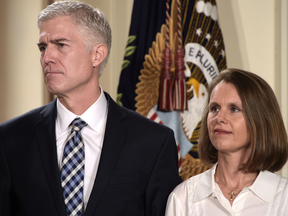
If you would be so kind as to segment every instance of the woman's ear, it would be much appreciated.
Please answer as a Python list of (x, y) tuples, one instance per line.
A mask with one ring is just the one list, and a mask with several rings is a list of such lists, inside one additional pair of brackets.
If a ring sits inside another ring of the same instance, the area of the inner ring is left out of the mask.
[(100, 65), (105, 58), (108, 52), (108, 50), (105, 44), (99, 44), (95, 46), (94, 46), (91, 51), (91, 54), (93, 67), (96, 67)]

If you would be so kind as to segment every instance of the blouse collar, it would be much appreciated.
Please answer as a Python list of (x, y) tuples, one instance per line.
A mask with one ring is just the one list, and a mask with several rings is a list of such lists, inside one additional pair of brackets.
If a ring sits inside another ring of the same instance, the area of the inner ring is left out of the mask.
[[(277, 182), (279, 181), (279, 176), (272, 173), (268, 171), (260, 171), (260, 172), (256, 179), (252, 185), (248, 187), (254, 194), (264, 201), (268, 203), (271, 203), (273, 198), (276, 191)], [(215, 174), (216, 168), (218, 163), (216, 163), (212, 168), (208, 170), (203, 173), (202, 174), (199, 180), (193, 199), (194, 202), (198, 202), (208, 197), (214, 193), (215, 192), (216, 184), (214, 176)]]

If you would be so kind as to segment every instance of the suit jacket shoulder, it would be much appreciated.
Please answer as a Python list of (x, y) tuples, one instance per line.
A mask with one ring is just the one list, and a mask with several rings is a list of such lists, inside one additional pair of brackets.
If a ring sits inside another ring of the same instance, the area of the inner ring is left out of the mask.
[(168, 127), (157, 123), (147, 118), (132, 110), (119, 106), (115, 101), (114, 102), (106, 92), (105, 95), (108, 100), (108, 107), (109, 105), (108, 114), (108, 122), (110, 118), (118, 119), (124, 123), (124, 124), (133, 126), (132, 130), (138, 131), (139, 134), (144, 134), (140, 136), (142, 136), (146, 133), (153, 133), (153, 131), (157, 132), (159, 137), (160, 136), (166, 133), (174, 133), (172, 129), (168, 128)]
[(55, 133), (56, 103), (54, 99), (54, 101), (44, 106), (37, 108), (17, 117), (5, 122), (0, 125), (0, 215), (19, 215), (23, 216), (36, 215), (64, 215), (66, 214), (59, 174), (59, 170), (57, 160), (56, 142)]
[(16, 131), (14, 130), (21, 129), (19, 130), (27, 129), (29, 125), (30, 126), (35, 124), (36, 123), (44, 117), (48, 115), (53, 115), (56, 119), (56, 112), (57, 114), (56, 105), (56, 98), (55, 100), (45, 105), (34, 109), (29, 111), (28, 112), (21, 115), (13, 118), (0, 124), (0, 130), (5, 130), (3, 131), (8, 132), (11, 130)]

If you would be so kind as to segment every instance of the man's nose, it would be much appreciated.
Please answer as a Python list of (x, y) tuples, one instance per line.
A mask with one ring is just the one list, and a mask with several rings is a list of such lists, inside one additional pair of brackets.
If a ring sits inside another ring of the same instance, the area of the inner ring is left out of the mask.
[(53, 45), (51, 46), (47, 46), (45, 52), (44, 51), (43, 61), (47, 64), (52, 63), (56, 63), (56, 53), (53, 47), (54, 47)]

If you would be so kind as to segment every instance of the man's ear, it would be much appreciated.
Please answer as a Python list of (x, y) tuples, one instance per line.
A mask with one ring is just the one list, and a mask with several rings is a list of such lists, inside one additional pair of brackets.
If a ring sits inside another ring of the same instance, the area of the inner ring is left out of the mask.
[(108, 52), (108, 50), (105, 44), (99, 44), (95, 46), (94, 46), (91, 51), (91, 54), (93, 67), (96, 67), (102, 63), (102, 62), (105, 58)]

